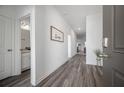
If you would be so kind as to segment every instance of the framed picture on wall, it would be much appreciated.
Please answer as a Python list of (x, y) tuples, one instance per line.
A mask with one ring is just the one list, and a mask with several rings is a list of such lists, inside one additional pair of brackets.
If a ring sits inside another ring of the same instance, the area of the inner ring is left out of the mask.
[(60, 42), (64, 42), (64, 33), (55, 27), (54, 26), (50, 26), (51, 34), (51, 40)]

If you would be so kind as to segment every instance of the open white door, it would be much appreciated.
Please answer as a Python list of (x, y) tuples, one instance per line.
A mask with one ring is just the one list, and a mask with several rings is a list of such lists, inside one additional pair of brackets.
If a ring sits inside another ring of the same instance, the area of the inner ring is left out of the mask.
[(11, 68), (12, 63), (11, 65), (12, 61), (12, 40), (11, 33), (12, 35), (11, 30), (12, 32), (11, 25), (11, 20), (8, 18), (4, 16), (0, 16), (0, 80), (5, 78), (11, 76), (11, 71), (12, 73)]
[(108, 55), (108, 57), (104, 59), (103, 66), (103, 70), (104, 68), (103, 74), (105, 78), (105, 86), (124, 86), (124, 6), (120, 5), (121, 6), (103, 6), (103, 29), (104, 45), (104, 53)]

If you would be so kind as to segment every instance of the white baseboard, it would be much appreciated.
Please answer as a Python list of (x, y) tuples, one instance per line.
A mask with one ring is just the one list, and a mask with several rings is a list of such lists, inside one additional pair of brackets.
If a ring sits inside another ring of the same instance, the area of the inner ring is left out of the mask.
[[(36, 85), (38, 85), (41, 81), (42, 83), (42, 79), (43, 80), (46, 78), (55, 71), (64, 64), (66, 63), (64, 63), (62, 64), (57, 68), (51, 72), (47, 73), (41, 77), (37, 82), (36, 80)], [(66, 62), (69, 60), (65, 61)]]
[(36, 80), (36, 85), (38, 85), (41, 81), (42, 83), (42, 79), (43, 80), (49, 76), (50, 74), (54, 72), (54, 71), (48, 74), (43, 75), (43, 77), (41, 77), (37, 82)]
[[(41, 81), (42, 83), (42, 79), (43, 80), (46, 78), (55, 71), (60, 67), (67, 62), (70, 58), (67, 58), (67, 61), (66, 61), (57, 68), (51, 72), (48, 73), (48, 72), (42, 76), (39, 80), (36, 81), (36, 85), (38, 85)], [(74, 57), (76, 55), (75, 53)], [(72, 58), (72, 57), (71, 56), (71, 58)]]

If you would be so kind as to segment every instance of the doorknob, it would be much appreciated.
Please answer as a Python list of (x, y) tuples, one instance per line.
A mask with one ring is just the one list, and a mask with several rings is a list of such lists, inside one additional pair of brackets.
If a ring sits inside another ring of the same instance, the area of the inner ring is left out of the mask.
[(12, 49), (8, 49), (8, 52), (12, 52)]

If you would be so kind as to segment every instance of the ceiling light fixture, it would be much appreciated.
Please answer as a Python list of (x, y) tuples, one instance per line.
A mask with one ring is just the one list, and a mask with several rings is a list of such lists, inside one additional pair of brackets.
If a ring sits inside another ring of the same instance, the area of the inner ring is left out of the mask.
[(78, 28), (78, 30), (81, 30), (81, 28)]
[(24, 25), (26, 26), (22, 25), (21, 24), (21, 29), (26, 30), (30, 30), (30, 29), (29, 25)]

